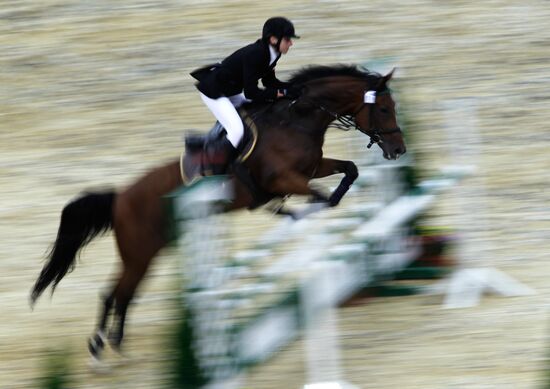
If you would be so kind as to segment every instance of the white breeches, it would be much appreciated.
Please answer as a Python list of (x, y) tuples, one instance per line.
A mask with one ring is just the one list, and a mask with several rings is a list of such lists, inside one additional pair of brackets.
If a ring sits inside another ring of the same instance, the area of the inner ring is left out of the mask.
[(223, 96), (217, 99), (212, 99), (199, 92), (202, 100), (227, 132), (227, 138), (236, 149), (243, 136), (244, 130), (242, 120), (237, 111), (237, 108), (245, 102), (248, 101), (245, 97), (243, 93), (228, 97)]

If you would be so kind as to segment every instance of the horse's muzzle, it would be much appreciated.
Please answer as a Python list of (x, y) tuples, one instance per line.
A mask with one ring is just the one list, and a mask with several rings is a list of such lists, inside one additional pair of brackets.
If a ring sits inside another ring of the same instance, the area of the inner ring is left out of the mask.
[(383, 157), (388, 160), (396, 160), (401, 156), (406, 153), (406, 147), (404, 146), (400, 146), (389, 150), (384, 149), (383, 147)]

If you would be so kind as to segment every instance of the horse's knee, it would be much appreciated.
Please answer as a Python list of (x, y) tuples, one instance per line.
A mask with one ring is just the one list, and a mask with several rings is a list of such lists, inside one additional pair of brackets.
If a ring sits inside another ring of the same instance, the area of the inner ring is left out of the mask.
[(352, 182), (356, 180), (359, 175), (357, 166), (352, 161), (348, 161), (346, 165), (346, 169), (345, 173), (346, 175)]

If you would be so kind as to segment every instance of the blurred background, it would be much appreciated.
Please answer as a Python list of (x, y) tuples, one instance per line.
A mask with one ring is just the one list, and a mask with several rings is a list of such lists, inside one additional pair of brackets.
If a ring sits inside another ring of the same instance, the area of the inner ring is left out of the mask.
[[(379, 72), (397, 65), (394, 87), (400, 110), (406, 109), (410, 125), (407, 131), (409, 153), (413, 155), (419, 174), (428, 177), (447, 164), (476, 164), (476, 172), (439, 197), (431, 212), (431, 224), (453, 228), (468, 236), (468, 249), (459, 259), (471, 266), (494, 266), (537, 291), (537, 295), (513, 298), (485, 297), (477, 307), (458, 310), (441, 310), (441, 299), (423, 296), (370, 299), (364, 303), (339, 310), (342, 363), (346, 379), (363, 388), (546, 388), (548, 300), (550, 268), (545, 259), (550, 250), (549, 161), (549, 118), (550, 5), (544, 1), (301, 1), (129, 0), (85, 2), (80, 0), (0, 1), (0, 383), (1, 388), (35, 388), (49, 355), (69, 354), (71, 388), (158, 388), (165, 381), (166, 343), (175, 320), (181, 255), (173, 246), (159, 256), (131, 310), (127, 328), (126, 347), (132, 360), (105, 376), (90, 372), (85, 341), (94, 329), (99, 295), (117, 269), (118, 261), (112, 237), (95, 241), (85, 250), (75, 272), (64, 278), (51, 301), (46, 293), (31, 313), (27, 295), (43, 264), (42, 257), (55, 237), (60, 211), (68, 200), (87, 188), (123, 187), (151, 168), (180, 156), (185, 129), (208, 130), (214, 119), (201, 102), (188, 72), (202, 65), (218, 61), (236, 49), (259, 38), (264, 20), (282, 14), (294, 22), (299, 39), (276, 67), (280, 80), (307, 64), (384, 63)], [(305, 383), (303, 344), (297, 340), (265, 363), (251, 370), (246, 388), (297, 388)], [(278, 220), (265, 211), (237, 213), (231, 221), (240, 237), (255, 236)], [(348, 150), (335, 140), (349, 135), (330, 130), (325, 149), (327, 155), (345, 159)]]

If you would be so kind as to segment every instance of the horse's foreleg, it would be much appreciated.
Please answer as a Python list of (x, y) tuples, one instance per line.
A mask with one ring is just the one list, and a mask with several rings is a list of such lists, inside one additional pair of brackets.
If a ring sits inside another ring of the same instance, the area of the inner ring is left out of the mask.
[(306, 195), (310, 195), (317, 201), (328, 202), (329, 198), (323, 193), (321, 191), (310, 186), (308, 177), (299, 173), (293, 171), (289, 171), (279, 175), (274, 179), (273, 179), (269, 187), (269, 191), (273, 193), (277, 193), (283, 196), (289, 194)]
[(340, 173), (344, 173), (345, 174), (338, 186), (329, 197), (328, 202), (331, 207), (338, 205), (340, 201), (349, 189), (358, 176), (358, 170), (355, 164), (351, 161), (346, 161), (333, 159), (323, 158), (318, 166), (316, 173), (313, 178), (320, 178)]
[(309, 178), (299, 173), (291, 171), (284, 174), (279, 175), (276, 179), (272, 180), (269, 190), (274, 193), (277, 193), (281, 195), (293, 194), (304, 195), (311, 195), (315, 204), (311, 204), (308, 208), (298, 211), (289, 210), (282, 207), (277, 209), (277, 214), (288, 215), (295, 219), (300, 219), (310, 214), (321, 210), (329, 205), (329, 197), (324, 194), (320, 191), (314, 188), (309, 185)]

